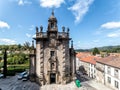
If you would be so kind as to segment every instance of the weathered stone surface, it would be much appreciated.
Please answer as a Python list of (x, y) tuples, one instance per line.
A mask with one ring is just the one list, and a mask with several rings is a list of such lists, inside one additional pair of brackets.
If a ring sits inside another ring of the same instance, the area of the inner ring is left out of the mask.
[(40, 85), (49, 84), (53, 83), (64, 84), (71, 81), (74, 76), (75, 70), (75, 63), (74, 59), (75, 56), (73, 46), (72, 46), (70, 50), (69, 45), (69, 39), (70, 41), (69, 35), (69, 31), (65, 32), (65, 27), (63, 31), (64, 32), (58, 32), (57, 21), (56, 17), (55, 19), (53, 12), (52, 15), (49, 19), (48, 22), (48, 28), (47, 32), (42, 32), (43, 30), (40, 31), (40, 33), (38, 29), (36, 33), (36, 38), (34, 38), (36, 41), (36, 49), (34, 55), (30, 55), (30, 74), (31, 78), (33, 73), (34, 74), (36, 79), (36, 82), (40, 83)]

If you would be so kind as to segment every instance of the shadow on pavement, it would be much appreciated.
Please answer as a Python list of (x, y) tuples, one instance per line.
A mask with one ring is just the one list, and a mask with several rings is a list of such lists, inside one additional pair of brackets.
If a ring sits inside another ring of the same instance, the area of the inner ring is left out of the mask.
[(81, 82), (83, 82), (91, 80), (93, 78), (91, 78), (86, 75), (84, 75), (76, 74), (76, 79), (77, 79)]

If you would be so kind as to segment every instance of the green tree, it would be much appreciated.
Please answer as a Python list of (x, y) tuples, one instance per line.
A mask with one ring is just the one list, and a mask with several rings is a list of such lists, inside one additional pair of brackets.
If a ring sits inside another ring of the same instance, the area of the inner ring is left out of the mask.
[(24, 48), (27, 50), (31, 49), (30, 48), (30, 43), (29, 42), (25, 42), (24, 44)]
[(10, 65), (14, 64), (14, 62), (13, 57), (9, 57), (7, 60), (7, 63)]
[(4, 59), (3, 72), (4, 78), (6, 78), (7, 72), (7, 50), (5, 48), (4, 55)]
[(100, 54), (100, 50), (99, 52), (98, 48), (94, 48), (92, 53), (93, 55)]
[(20, 50), (21, 50), (22, 47), (21, 44), (18, 44), (17, 49)]

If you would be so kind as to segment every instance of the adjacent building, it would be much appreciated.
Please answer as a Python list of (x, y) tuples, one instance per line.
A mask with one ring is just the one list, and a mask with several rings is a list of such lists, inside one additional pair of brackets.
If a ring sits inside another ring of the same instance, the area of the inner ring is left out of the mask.
[(60, 32), (58, 31), (57, 20), (55, 16), (54, 17), (54, 12), (51, 13), (53, 14), (49, 17), (48, 22), (47, 32), (43, 32), (43, 28), (41, 25), (40, 29), (40, 31), (38, 27), (36, 27), (36, 37), (34, 39), (36, 42), (36, 48), (35, 48), (33, 43), (33, 48), (30, 55), (30, 79), (31, 81), (35, 81), (41, 85), (56, 83), (59, 84), (64, 84), (68, 82), (72, 81), (75, 73), (75, 67), (76, 69), (75, 63), (76, 63), (75, 59), (75, 54), (73, 46), (73, 41), (71, 41), (71, 47), (69, 47), (70, 42), (71, 38), (69, 36), (69, 28), (65, 29), (65, 27), (62, 27), (62, 32)]
[(79, 52), (77, 53), (76, 54), (76, 70), (79, 70), (79, 68), (82, 62), (81, 63), (81, 58), (84, 58), (88, 56), (90, 56), (92, 55), (88, 52)]
[(87, 75), (92, 78), (95, 78), (96, 76), (96, 59), (99, 57), (93, 56), (89, 53), (78, 53), (76, 56), (76, 70), (78, 70), (82, 73)]
[(97, 74), (98, 75), (96, 75), (98, 80), (96, 81), (100, 81), (107, 86), (116, 90), (120, 90), (120, 57), (118, 56), (107, 56), (109, 57), (105, 57), (98, 60), (96, 65), (97, 67), (96, 66), (97, 71), (96, 69)]

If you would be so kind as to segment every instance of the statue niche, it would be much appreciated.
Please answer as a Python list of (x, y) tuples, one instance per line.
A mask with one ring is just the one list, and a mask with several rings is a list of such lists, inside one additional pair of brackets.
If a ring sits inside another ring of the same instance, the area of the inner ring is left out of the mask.
[(52, 38), (51, 40), (50, 38), (49, 46), (53, 46), (52, 47), (56, 46), (56, 40)]

